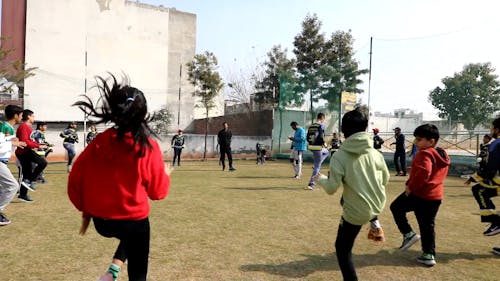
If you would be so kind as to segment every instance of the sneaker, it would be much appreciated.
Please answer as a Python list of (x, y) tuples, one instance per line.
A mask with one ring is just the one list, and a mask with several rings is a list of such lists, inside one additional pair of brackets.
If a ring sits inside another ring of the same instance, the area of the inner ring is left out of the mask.
[(233, 167), (230, 167), (229, 170), (230, 171), (234, 171), (237, 170)]
[(312, 185), (309, 185), (303, 189), (307, 190), (315, 190), (315, 186)]
[(418, 234), (414, 233), (412, 233), (414, 234), (408, 237), (405, 236), (403, 240), (402, 245), (398, 248), (401, 250), (406, 250), (409, 248), (419, 240), (420, 240), (420, 236)]
[(112, 275), (113, 274), (107, 273), (103, 275), (96, 281), (113, 281), (115, 280)]
[(484, 232), (482, 233), (486, 236), (492, 236), (500, 233), (500, 226), (495, 224), (491, 224), (489, 228)]
[(493, 247), (492, 249), (492, 253), (497, 254), (495, 255), (500, 255), (500, 247)]
[(0, 226), (7, 225), (11, 223), (10, 219), (8, 219), (1, 211), (0, 214)]
[(27, 180), (23, 180), (21, 183), (22, 186), (33, 192), (36, 192), (36, 187), (33, 182), (31, 182)]
[(434, 256), (432, 254), (428, 254), (424, 253), (419, 257), (417, 258), (417, 262), (418, 262), (425, 265), (430, 267), (435, 265), (436, 263)]
[(300, 179), (300, 176), (296, 175), (292, 178), (296, 179)]
[(385, 240), (385, 238), (384, 233), (382, 228), (379, 228), (373, 229), (371, 227), (368, 233), (368, 239), (377, 242), (384, 242)]
[(18, 196), (18, 199), (23, 202), (30, 203), (34, 202), (33, 201), (33, 199), (32, 199), (27, 195), (25, 196)]

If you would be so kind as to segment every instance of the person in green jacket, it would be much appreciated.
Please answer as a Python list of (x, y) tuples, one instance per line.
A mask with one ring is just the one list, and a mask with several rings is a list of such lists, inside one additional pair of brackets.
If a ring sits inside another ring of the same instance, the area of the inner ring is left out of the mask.
[(343, 116), (341, 128), (342, 132), (346, 138), (339, 150), (333, 155), (330, 161), (328, 176), (320, 174), (314, 178), (321, 187), (329, 194), (334, 194), (343, 185), (343, 192), (341, 202), (343, 211), (339, 226), (335, 245), (337, 258), (344, 280), (358, 280), (352, 260), (352, 249), (356, 238), (363, 224), (367, 223), (376, 218), (382, 211), (386, 202), (386, 195), (385, 188), (389, 180), (389, 172), (382, 154), (373, 148), (373, 139), (366, 131), (368, 124), (368, 109), (363, 106), (348, 112)]

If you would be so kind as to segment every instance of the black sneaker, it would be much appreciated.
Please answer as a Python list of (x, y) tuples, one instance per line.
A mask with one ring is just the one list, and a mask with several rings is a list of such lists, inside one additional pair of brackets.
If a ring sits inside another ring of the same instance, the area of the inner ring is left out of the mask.
[(36, 192), (36, 188), (33, 182), (31, 182), (27, 180), (23, 180), (21, 183), (22, 186), (33, 192)]
[(23, 202), (30, 203), (34, 202), (33, 201), (33, 199), (32, 199), (27, 195), (25, 196), (18, 196), (18, 199)]
[(234, 171), (237, 170), (233, 167), (230, 167), (229, 170), (230, 171)]
[(500, 255), (500, 247), (493, 247), (492, 249), (492, 253), (497, 254), (495, 255)]
[(492, 236), (500, 233), (500, 226), (496, 224), (491, 224), (489, 228), (484, 232), (482, 233), (486, 236)]
[(414, 233), (412, 233), (414, 234), (408, 237), (404, 237), (402, 244), (399, 248), (401, 250), (406, 250), (409, 248), (419, 240), (420, 240), (420, 236), (418, 234)]
[(432, 254), (428, 254), (424, 253), (419, 257), (417, 258), (417, 262), (418, 262), (425, 265), (430, 267), (435, 265), (436, 263), (434, 256)]
[(0, 226), (7, 225), (11, 223), (11, 222), (1, 211), (0, 213)]

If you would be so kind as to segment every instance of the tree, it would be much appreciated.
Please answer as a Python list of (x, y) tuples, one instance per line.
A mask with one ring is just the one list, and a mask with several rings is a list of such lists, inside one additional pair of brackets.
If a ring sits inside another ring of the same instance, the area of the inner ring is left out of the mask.
[(462, 123), (467, 130), (473, 131), (477, 125), (488, 122), (492, 114), (498, 110), (500, 99), (500, 84), (497, 79), (499, 77), (493, 73), (495, 70), (488, 61), (487, 63), (466, 64), (461, 72), (455, 73), (453, 77), (446, 77), (441, 80), (444, 86), (443, 88), (438, 86), (429, 93), (429, 100), (435, 108), (439, 111), (438, 116), (442, 118), (447, 117), (450, 121), (455, 120)]
[(325, 43), (324, 52), (325, 57), (321, 66), (318, 72), (322, 79), (320, 94), (320, 98), (326, 101), (327, 107), (330, 111), (338, 110), (339, 116), (339, 127), (340, 129), (341, 109), (341, 96), (343, 92), (358, 93), (364, 92), (357, 86), (363, 82), (358, 76), (368, 73), (368, 69), (359, 69), (359, 63), (353, 57), (353, 46), (354, 40), (349, 30), (348, 32), (342, 31), (337, 31), (332, 34), (330, 39)]
[(314, 120), (313, 103), (319, 101), (321, 93), (321, 78), (318, 72), (324, 60), (325, 37), (323, 33), (320, 33), (320, 29), (322, 24), (319, 20), (316, 14), (310, 15), (308, 14), (302, 23), (302, 31), (294, 39), (294, 49), (293, 51), (296, 57), (296, 66), (298, 73), (299, 89), (304, 94), (309, 93), (310, 104), (311, 120)]
[(282, 49), (280, 45), (275, 45), (267, 54), (267, 59), (262, 66), (264, 70), (262, 77), (253, 77), (255, 83), (256, 91), (254, 97), (254, 101), (260, 104), (268, 104), (275, 108), (282, 108), (285, 106), (301, 106), (304, 102), (302, 95), (296, 93), (295, 89), (296, 81), (294, 67), (295, 61), (286, 57), (287, 49)]
[(173, 118), (173, 114), (165, 107), (167, 106), (161, 106), (163, 107), (154, 112), (151, 120), (150, 125), (151, 129), (159, 136), (165, 136), (168, 134), (170, 126), (171, 126)]
[(215, 103), (214, 98), (219, 95), (220, 91), (224, 85), (219, 74), (216, 70), (218, 64), (217, 59), (213, 53), (207, 51), (203, 54), (196, 54), (191, 62), (187, 63), (188, 73), (188, 80), (194, 87), (193, 97), (194, 96), (199, 98), (199, 106), (205, 109), (206, 114), (205, 125), (205, 138), (203, 159), (206, 160), (208, 127), (208, 118), (210, 110), (215, 107)]
[(24, 80), (30, 77), (35, 75), (34, 72), (38, 67), (31, 67), (27, 68), (23, 62), (19, 60), (9, 60), (9, 54), (15, 50), (11, 49), (5, 48), (5, 44), (6, 40), (4, 37), (0, 37), (0, 78), (4, 78), (8, 81), (13, 83), (5, 83), (0, 86), (1, 91), (0, 94), (6, 94), (11, 92), (14, 85), (18, 87), (21, 94), (23, 93), (24, 85)]

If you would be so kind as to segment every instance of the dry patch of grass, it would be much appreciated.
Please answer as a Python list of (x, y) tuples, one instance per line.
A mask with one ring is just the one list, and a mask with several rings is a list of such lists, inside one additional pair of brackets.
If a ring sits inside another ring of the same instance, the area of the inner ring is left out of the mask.
[[(172, 187), (169, 197), (162, 201), (152, 202), (151, 219), (152, 229), (149, 280), (161, 281), (168, 280), (342, 280), (333, 247), (341, 210), (339, 203), (340, 193), (330, 196), (322, 191), (304, 191), (310, 171), (310, 164), (305, 164), (303, 180), (294, 180), (291, 165), (286, 162), (269, 162), (264, 166), (256, 166), (253, 161), (236, 161), (237, 172), (222, 172), (215, 161), (203, 162), (185, 162), (183, 167), (176, 169), (172, 176)], [(0, 252), (0, 280), (95, 280), (107, 268), (118, 241), (100, 237), (92, 226), (84, 237), (78, 235), (80, 217), (67, 198), (66, 191), (67, 175), (64, 164), (50, 164), (45, 172), (49, 183), (39, 186), (38, 192), (30, 194), (36, 201), (31, 204), (13, 202), (5, 211), (13, 223), (0, 228), (0, 239), (2, 246)], [(397, 251), (402, 239), (393, 221), (388, 206), (403, 189), (404, 178), (393, 177), (388, 187), (388, 204), (380, 219), (385, 229), (387, 241), (379, 246), (367, 240), (367, 226), (364, 227), (357, 239), (354, 250), (354, 260), (360, 280), (497, 280), (500, 275), (499, 258), (489, 252), (492, 246), (500, 245), (500, 236), (485, 237), (481, 234), (485, 227), (473, 213), (477, 211), (477, 206), (468, 187), (464, 187), (462, 179), (450, 177), (446, 183), (446, 196), (437, 218), (437, 265), (432, 268), (420, 267), (414, 259), (420, 254), (420, 242), (406, 252)], [(418, 229), (414, 216), (410, 215), (412, 225)], [(127, 280), (126, 268), (119, 280)]]

